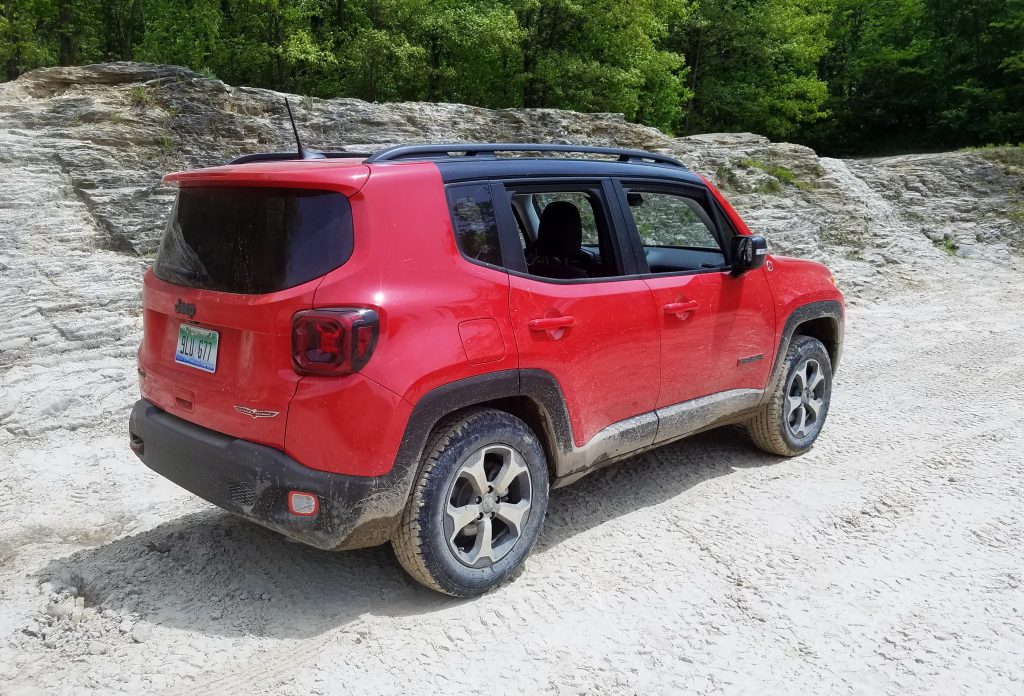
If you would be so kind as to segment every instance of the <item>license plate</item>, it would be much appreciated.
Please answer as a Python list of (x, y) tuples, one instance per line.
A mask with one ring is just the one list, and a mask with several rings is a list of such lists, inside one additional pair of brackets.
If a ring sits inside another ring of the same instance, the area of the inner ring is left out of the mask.
[(180, 324), (175, 357), (175, 362), (212, 373), (216, 370), (219, 336), (218, 332), (187, 324)]

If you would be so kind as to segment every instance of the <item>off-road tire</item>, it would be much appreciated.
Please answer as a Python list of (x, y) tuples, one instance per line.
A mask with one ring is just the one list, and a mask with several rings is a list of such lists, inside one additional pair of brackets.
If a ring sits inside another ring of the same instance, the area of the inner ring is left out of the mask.
[[(769, 400), (747, 424), (747, 430), (755, 446), (769, 453), (787, 457), (802, 454), (810, 449), (820, 433), (827, 416), (831, 396), (832, 374), (830, 358), (823, 344), (815, 338), (796, 334), (790, 343), (782, 368), (782, 375)], [(823, 398), (824, 404), (812, 430), (803, 437), (797, 437), (788, 426), (787, 396), (795, 375), (810, 359), (820, 365), (824, 381)]]
[[(476, 409), (455, 414), (439, 423), (426, 445), (417, 480), (392, 545), (398, 560), (411, 577), (428, 588), (453, 596), (466, 597), (479, 595), (504, 582), (521, 566), (532, 549), (541, 531), (548, 501), (549, 481), (547, 464), (543, 449), (533, 431), (520, 419), (508, 413), (493, 409)], [(450, 547), (444, 531), (444, 513), (453, 483), (470, 457), (491, 444), (515, 448), (529, 472), (530, 510), (518, 539), (504, 557), (487, 567), (473, 568), (461, 562)]]

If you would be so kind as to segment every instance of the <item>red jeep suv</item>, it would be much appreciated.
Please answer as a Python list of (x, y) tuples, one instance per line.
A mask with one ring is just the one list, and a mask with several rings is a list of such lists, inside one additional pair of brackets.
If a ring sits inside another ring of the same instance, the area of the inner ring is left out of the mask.
[(231, 512), (321, 549), (349, 549), (391, 542), (402, 566), (421, 584), (455, 596), (477, 595), (501, 582), (523, 563), (540, 534), (551, 488), (566, 485), (604, 465), (722, 424), (746, 424), (754, 445), (781, 456), (809, 450), (825, 422), (843, 337), (844, 303), (828, 270), (815, 262), (772, 256), (713, 186), (667, 155), (609, 148), (527, 144), (408, 145), (367, 154), (325, 153), (248, 155), (224, 166), (167, 175), (179, 191), (156, 258), (143, 283), (144, 336), (139, 355), (141, 395), (130, 416), (130, 446), (149, 468)]

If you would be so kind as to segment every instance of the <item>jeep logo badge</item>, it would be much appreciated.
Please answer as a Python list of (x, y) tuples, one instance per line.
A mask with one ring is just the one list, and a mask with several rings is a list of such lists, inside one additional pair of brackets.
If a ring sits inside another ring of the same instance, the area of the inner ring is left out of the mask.
[(178, 299), (175, 308), (175, 312), (186, 315), (191, 319), (196, 315), (196, 309), (195, 304), (187, 303), (184, 302), (180, 299)]

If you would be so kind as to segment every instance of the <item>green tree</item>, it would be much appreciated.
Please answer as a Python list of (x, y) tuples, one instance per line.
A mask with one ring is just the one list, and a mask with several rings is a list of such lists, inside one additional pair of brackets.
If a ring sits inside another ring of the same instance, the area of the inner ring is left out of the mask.
[(750, 130), (777, 139), (792, 138), (804, 127), (827, 116), (824, 105), (828, 95), (827, 86), (817, 74), (818, 63), (830, 46), (826, 33), (829, 6), (826, 0), (698, 0), (693, 12), (672, 28), (673, 44), (684, 53), (691, 71), (690, 84), (693, 94), (683, 120), (682, 129), (689, 133), (713, 130)]
[(835, 117), (807, 135), (810, 141), (827, 150), (841, 152), (883, 151), (956, 146), (994, 142), (1018, 142), (1024, 138), (1024, 77), (1015, 59), (1024, 43), (1024, 12), (1021, 0), (968, 0), (961, 2), (942, 0), (839, 0), (828, 31), (834, 46), (820, 68), (829, 85), (829, 105)]
[(685, 74), (682, 56), (663, 47), (671, 5), (655, 0), (599, 0), (587, 3), (570, 0), (521, 0), (514, 4), (521, 29), (523, 86), (522, 101), (523, 106), (566, 108), (584, 111), (619, 111), (632, 120), (642, 113), (653, 124), (669, 128), (676, 119), (687, 94), (683, 81)]

